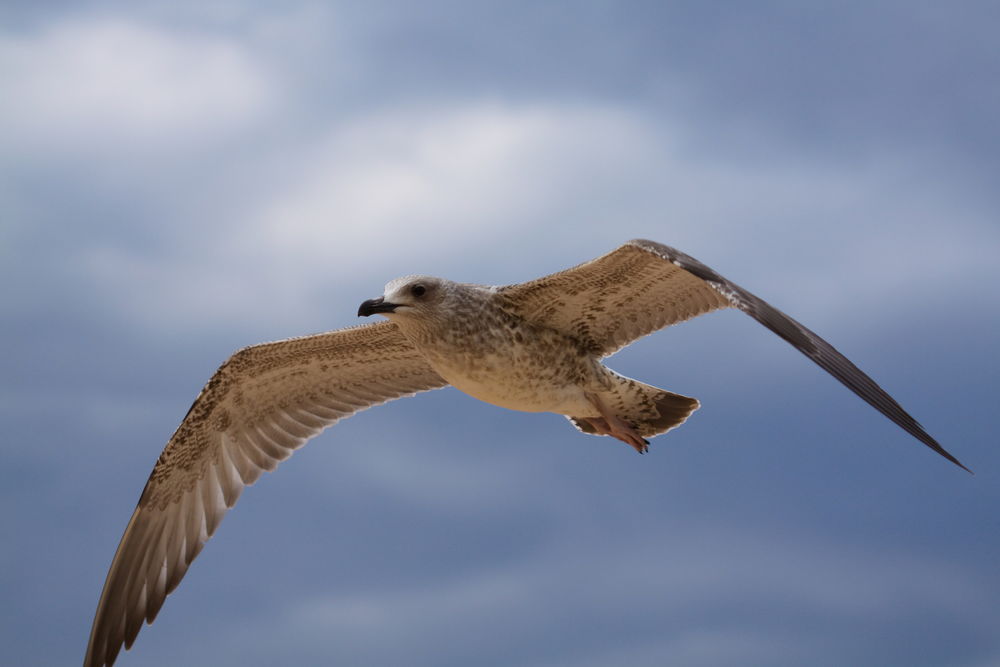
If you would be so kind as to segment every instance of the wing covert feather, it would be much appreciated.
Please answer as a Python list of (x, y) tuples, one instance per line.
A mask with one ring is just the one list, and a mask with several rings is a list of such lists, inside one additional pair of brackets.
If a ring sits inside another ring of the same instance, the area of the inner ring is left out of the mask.
[(511, 307), (527, 320), (556, 329), (572, 336), (598, 356), (607, 356), (639, 338), (662, 328), (729, 305), (729, 301), (705, 282), (676, 265), (635, 245), (627, 244), (590, 262), (531, 281), (499, 288), (498, 293), (509, 296)]
[(292, 452), (330, 425), (370, 406), (448, 384), (417, 353), (392, 323), (382, 322), (327, 333), (252, 346), (236, 352), (213, 375), (160, 455), (116, 551), (97, 609), (84, 667), (112, 665), (123, 644), (129, 649), (144, 622), (152, 623), (168, 594), (174, 590), (227, 511), (236, 503), (243, 488), (290, 456)]

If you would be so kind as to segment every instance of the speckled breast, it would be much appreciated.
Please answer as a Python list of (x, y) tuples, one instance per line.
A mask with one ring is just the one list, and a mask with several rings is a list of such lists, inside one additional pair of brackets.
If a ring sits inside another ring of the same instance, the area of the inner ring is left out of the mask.
[(597, 363), (581, 351), (576, 342), (556, 331), (516, 323), (502, 327), (480, 327), (429, 341), (424, 351), (435, 370), (456, 388), (480, 400), (509, 409), (531, 412), (549, 411), (564, 414), (587, 414), (594, 410), (583, 394), (598, 381)]

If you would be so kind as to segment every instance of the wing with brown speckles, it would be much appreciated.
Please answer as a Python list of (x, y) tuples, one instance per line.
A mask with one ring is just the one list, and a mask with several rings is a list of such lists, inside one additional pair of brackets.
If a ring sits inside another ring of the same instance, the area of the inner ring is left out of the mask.
[(589, 262), (536, 280), (501, 288), (499, 293), (510, 297), (510, 301), (525, 319), (565, 332), (583, 343), (597, 356), (607, 356), (644, 335), (699, 315), (732, 305), (727, 298), (701, 279), (662, 257), (638, 246), (632, 242)]
[(235, 504), (243, 488), (290, 456), (292, 452), (330, 425), (368, 407), (447, 384), (410, 345), (392, 322), (382, 322), (323, 334), (258, 345), (238, 351), (213, 375), (168, 443), (155, 466), (117, 549), (99, 602), (84, 663), (88, 667), (113, 664), (123, 644), (130, 648), (144, 621), (152, 623), (167, 595), (175, 588), (228, 509)]
[(921, 427), (919, 423), (873, 380), (822, 338), (792, 318), (690, 256), (666, 245), (642, 239), (634, 240), (603, 256), (573, 268), (529, 282), (505, 287), (498, 290), (523, 317), (572, 335), (599, 356), (606, 356), (640, 337), (662, 328), (719, 308), (732, 306), (746, 313), (788, 342), (864, 400), (914, 437), (953, 463), (968, 470)]

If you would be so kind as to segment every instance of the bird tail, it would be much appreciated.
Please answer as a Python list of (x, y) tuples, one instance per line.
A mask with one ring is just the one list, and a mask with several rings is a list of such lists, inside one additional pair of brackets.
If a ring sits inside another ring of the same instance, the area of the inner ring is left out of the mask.
[[(618, 375), (620, 380), (606, 398), (605, 403), (615, 409), (617, 416), (632, 425), (641, 436), (650, 437), (666, 432), (684, 423), (691, 414), (700, 407), (700, 402), (696, 399), (671, 392)], [(597, 434), (596, 429), (583, 418), (568, 416), (570, 420), (580, 431), (591, 434)]]
[(660, 416), (641, 423), (638, 429), (641, 435), (648, 437), (666, 432), (684, 423), (691, 414), (700, 407), (700, 402), (694, 398), (670, 392), (653, 387), (649, 387), (657, 392), (654, 399), (654, 403)]

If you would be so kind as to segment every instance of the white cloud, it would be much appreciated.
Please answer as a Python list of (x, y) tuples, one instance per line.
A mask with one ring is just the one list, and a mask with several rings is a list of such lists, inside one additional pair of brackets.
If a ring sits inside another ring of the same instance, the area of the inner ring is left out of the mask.
[(395, 109), (339, 123), (296, 163), (284, 188), (274, 193), (242, 240), (290, 273), (364, 270), (374, 263), (399, 269), (376, 272), (381, 282), (404, 272), (440, 272), (471, 281), (517, 281), (573, 265), (635, 236), (648, 236), (694, 253), (710, 249), (719, 269), (795, 312), (837, 324), (845, 311), (874, 313), (891, 300), (907, 308), (923, 304), (921, 294), (946, 289), (963, 275), (952, 267), (965, 263), (995, 272), (985, 253), (998, 241), (994, 232), (946, 186), (928, 188), (912, 167), (875, 156), (856, 164), (807, 163), (781, 155), (758, 163), (728, 162), (725, 154), (696, 155), (680, 139), (685, 128), (670, 118), (654, 119), (631, 108), (564, 104), (443, 103), (437, 106)]
[[(304, 317), (320, 296), (329, 305), (330, 287), (357, 284), (377, 289), (396, 274), (424, 271), (456, 275), (480, 256), (499, 265), (542, 253), (546, 244), (559, 243), (551, 231), (570, 224), (593, 225), (593, 219), (577, 219), (565, 211), (583, 208), (579, 191), (588, 187), (595, 198), (613, 196), (614, 183), (602, 185), (604, 175), (616, 170), (622, 183), (628, 168), (644, 161), (649, 139), (634, 117), (621, 111), (586, 108), (473, 104), (457, 108), (435, 107), (394, 111), (337, 123), (307, 147), (263, 161), (251, 187), (225, 186), (224, 192), (239, 192), (241, 200), (208, 207), (204, 218), (180, 221), (169, 231), (184, 238), (185, 257), (152, 254), (149, 249), (97, 244), (83, 252), (82, 268), (129, 321), (164, 330), (195, 320), (202, 326), (276, 318), (276, 309)], [(540, 217), (555, 219), (552, 228), (538, 227)], [(526, 277), (522, 271), (512, 271), (512, 279)]]
[[(474, 103), (456, 107), (442, 106), (391, 111), (336, 125), (296, 167), (297, 179), (264, 208), (249, 242), (286, 254), (297, 264), (343, 262), (356, 265), (368, 259), (358, 251), (375, 250), (382, 262), (405, 258), (428, 262), (454, 254), (457, 248), (483, 248), (498, 243), (505, 247), (518, 246), (517, 237), (548, 213), (564, 211), (581, 188), (588, 187), (596, 198), (607, 194), (593, 188), (601, 176), (617, 169), (622, 182), (648, 159), (646, 130), (634, 115), (622, 110), (586, 107)], [(551, 223), (562, 228), (567, 221), (558, 217)], [(584, 219), (569, 222), (585, 226), (593, 220)]]
[(274, 93), (265, 71), (238, 42), (207, 34), (171, 32), (167, 29), (123, 20), (90, 20), (56, 24), (30, 36), (0, 36), (0, 82), (5, 100), (0, 113), (6, 142), (39, 152), (65, 152), (80, 148), (134, 147), (130, 143), (168, 147), (180, 140), (188, 151), (212, 133), (226, 134), (258, 118), (270, 105)]
[[(87, 268), (132, 320), (164, 328), (196, 320), (202, 326), (305, 317), (321, 303), (328, 312), (345, 287), (370, 290), (401, 274), (425, 272), (479, 282), (514, 282), (571, 266), (641, 235), (684, 249), (819, 330), (834, 336), (837, 325), (857, 329), (845, 312), (858, 319), (891, 305), (899, 310), (923, 306), (929, 290), (945, 290), (963, 275), (951, 267), (963, 263), (989, 268), (980, 220), (955, 206), (955, 193), (930, 187), (914, 195), (911, 181), (920, 180), (897, 165), (873, 160), (863, 165), (808, 164), (778, 156), (761, 164), (730, 163), (719, 153), (695, 156), (677, 140), (682, 128), (668, 118), (653, 119), (624, 107), (476, 102), (452, 105), (442, 102), (347, 117), (317, 131), (317, 141), (265, 151), (255, 159), (253, 174), (223, 170), (218, 191), (239, 200), (208, 203), (204, 215), (179, 222), (170, 232), (186, 239), (184, 257), (154, 255), (119, 246), (87, 250)], [(950, 216), (947, 231), (936, 222)]]

